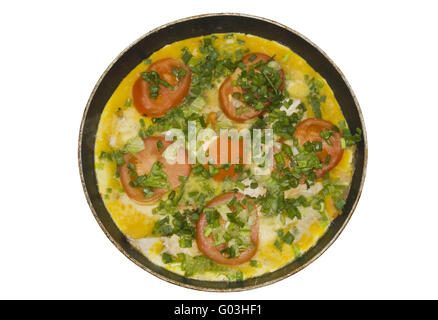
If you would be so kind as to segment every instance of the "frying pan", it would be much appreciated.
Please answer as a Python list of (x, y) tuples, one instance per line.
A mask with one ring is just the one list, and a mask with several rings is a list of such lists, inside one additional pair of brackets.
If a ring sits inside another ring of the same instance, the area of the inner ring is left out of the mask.
[[(295, 31), (274, 21), (263, 18), (241, 14), (208, 14), (186, 18), (168, 24), (151, 31), (132, 44), (114, 60), (100, 78), (92, 92), (84, 112), (80, 129), (78, 154), (80, 175), (87, 201), (98, 223), (113, 244), (130, 260), (145, 270), (162, 279), (174, 284), (194, 289), (210, 291), (240, 291), (268, 285), (292, 275), (304, 268), (316, 259), (335, 241), (350, 219), (360, 197), (365, 177), (367, 158), (367, 138), (361, 110), (353, 92), (347, 81), (341, 72), (327, 55), (313, 43)], [(363, 133), (363, 139), (357, 146), (355, 154), (355, 169), (349, 193), (342, 213), (332, 223), (324, 235), (318, 240), (317, 244), (296, 260), (271, 273), (237, 282), (196, 280), (179, 275), (154, 264), (130, 244), (124, 234), (118, 229), (104, 205), (102, 198), (98, 191), (94, 159), (94, 149), (99, 120), (105, 105), (119, 84), (129, 72), (147, 57), (164, 46), (183, 39), (216, 33), (234, 33), (250, 34), (278, 42), (288, 47), (303, 58), (326, 80), (333, 91), (350, 128), (361, 128)]]

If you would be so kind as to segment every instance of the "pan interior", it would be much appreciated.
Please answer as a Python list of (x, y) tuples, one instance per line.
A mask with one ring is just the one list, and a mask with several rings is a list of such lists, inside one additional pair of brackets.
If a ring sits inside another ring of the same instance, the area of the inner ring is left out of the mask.
[[(280, 280), (300, 270), (324, 252), (336, 238), (345, 226), (351, 216), (360, 195), (365, 174), (366, 156), (366, 136), (359, 106), (348, 84), (338, 69), (324, 53), (299, 34), (274, 22), (250, 16), (230, 14), (220, 15), (208, 15), (185, 19), (162, 27), (147, 34), (122, 53), (105, 72), (92, 94), (86, 108), (81, 128), (79, 146), (79, 162), (82, 180), (87, 199), (98, 222), (111, 241), (131, 260), (146, 270), (167, 281), (190, 288), (217, 291), (234, 291), (254, 288)], [(231, 33), (233, 32), (250, 34), (278, 42), (288, 47), (306, 60), (328, 83), (332, 89), (350, 128), (361, 128), (364, 133), (363, 140), (357, 145), (355, 169), (349, 194), (342, 214), (337, 217), (325, 234), (321, 237), (316, 245), (295, 261), (273, 272), (239, 282), (204, 281), (183, 277), (158, 266), (151, 262), (131, 245), (123, 234), (117, 227), (105, 207), (98, 190), (95, 172), (94, 149), (97, 129), (102, 111), (114, 91), (125, 76), (146, 57), (164, 46), (183, 39), (215, 33)]]

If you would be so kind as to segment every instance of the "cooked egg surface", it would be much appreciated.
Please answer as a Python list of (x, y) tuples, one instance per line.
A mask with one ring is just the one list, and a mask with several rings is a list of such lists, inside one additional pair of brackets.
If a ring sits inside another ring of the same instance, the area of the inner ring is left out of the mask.
[[(181, 248), (176, 234), (169, 237), (152, 235), (154, 224), (164, 217), (154, 214), (153, 210), (158, 204), (141, 204), (130, 199), (124, 191), (117, 173), (117, 162), (102, 158), (101, 154), (110, 150), (120, 150), (130, 139), (137, 137), (141, 127), (140, 118), (144, 121), (146, 127), (151, 124), (151, 119), (139, 114), (132, 104), (132, 87), (142, 72), (146, 71), (150, 65), (142, 62), (127, 75), (119, 85), (107, 103), (101, 117), (96, 137), (95, 152), (95, 164), (99, 191), (107, 209), (118, 227), (135, 247), (154, 263), (173, 272), (184, 275), (180, 261), (165, 263), (162, 257), (164, 252), (172, 256), (182, 253), (194, 257), (202, 254), (194, 240), (190, 248)], [(325, 195), (323, 208), (300, 207), (301, 219), (284, 218), (279, 215), (269, 216), (259, 215), (259, 240), (258, 249), (252, 260), (236, 266), (226, 266), (213, 271), (192, 274), (188, 276), (198, 279), (232, 281), (232, 275), (240, 272), (243, 279), (258, 276), (275, 270), (291, 262), (314, 246), (340, 212), (330, 195)], [(308, 101), (309, 88), (305, 78), (311, 76), (324, 84), (319, 93), (327, 98), (321, 105), (322, 118), (335, 124), (345, 119), (331, 89), (325, 80), (307, 64), (305, 60), (286, 47), (278, 43), (255, 36), (236, 33), (232, 36), (221, 34), (215, 34), (214, 46), (220, 51), (232, 53), (240, 49), (249, 52), (261, 52), (274, 57), (284, 71), (286, 80), (285, 85), (290, 97), (294, 102), (286, 112), (291, 114), (301, 101), (307, 108), (305, 118), (315, 117)], [(153, 62), (163, 58), (171, 57), (181, 60), (182, 49), (186, 48), (193, 56), (193, 61), (201, 54), (199, 50), (203, 37), (197, 37), (173, 43), (164, 47), (146, 58)], [(208, 89), (204, 94), (205, 104), (200, 112), (205, 115), (215, 111), (222, 126), (241, 129), (250, 127), (252, 123), (237, 123), (227, 118), (221, 110), (218, 97), (219, 82), (216, 88)], [(354, 160), (355, 146), (345, 148), (341, 161), (330, 172), (330, 178), (347, 187), (343, 193), (346, 197), (354, 169)], [(296, 198), (300, 196), (311, 197), (319, 193), (323, 188), (323, 182), (321, 178), (309, 189), (303, 184), (286, 192), (285, 197)], [(257, 188), (249, 188), (250, 181), (243, 182), (247, 188), (242, 192), (253, 197), (266, 193), (262, 178)], [(291, 231), (295, 239), (292, 244), (282, 243), (280, 249), (277, 242), (279, 229)], [(191, 191), (202, 190), (203, 186), (198, 184), (195, 178), (190, 177), (186, 187)], [(219, 194), (221, 186), (213, 181), (209, 187)]]

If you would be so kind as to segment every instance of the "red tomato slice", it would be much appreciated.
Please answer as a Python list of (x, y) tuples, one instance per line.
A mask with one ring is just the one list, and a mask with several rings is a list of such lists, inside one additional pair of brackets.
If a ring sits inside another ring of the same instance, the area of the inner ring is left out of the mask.
[[(267, 62), (270, 58), (271, 57), (263, 53), (257, 52), (254, 53), (250, 53), (243, 57), (242, 62), (248, 67), (255, 64), (260, 61)], [(253, 55), (257, 56), (254, 58), (252, 58)], [(250, 60), (253, 59), (252, 61)]]
[[(308, 141), (315, 142), (322, 141), (323, 150), (317, 153), (318, 158), (322, 161), (322, 168), (315, 171), (317, 177), (320, 177), (324, 175), (338, 164), (342, 157), (344, 151), (341, 146), (341, 141), (342, 135), (337, 131), (331, 129), (335, 126), (330, 122), (325, 120), (314, 118), (309, 118), (299, 123), (294, 133), (294, 135), (298, 140), (299, 145), (302, 145)], [(330, 145), (320, 136), (320, 132), (324, 130), (330, 130), (334, 135), (328, 140), (332, 143)], [(329, 162), (325, 164), (328, 154), (330, 158)]]
[[(237, 179), (240, 173), (235, 171), (235, 164), (243, 164), (244, 154), (244, 143), (243, 139), (239, 139), (239, 141), (234, 141), (230, 137), (224, 136), (220, 136), (219, 138), (212, 142), (207, 152), (209, 153), (209, 157), (207, 157), (207, 161), (211, 159), (214, 160), (213, 165), (216, 167), (220, 166), (223, 164), (229, 163), (232, 165), (227, 169), (223, 168), (219, 169), (219, 173), (213, 176), (214, 181), (223, 181), (226, 177), (230, 177), (232, 179)], [(228, 151), (220, 147), (221, 144), (225, 143), (228, 139)], [(208, 169), (208, 163), (203, 166)]]
[[(178, 176), (189, 176), (191, 171), (191, 167), (188, 163), (188, 157), (186, 152), (186, 159), (185, 164), (170, 164), (162, 155), (166, 148), (174, 142), (170, 141), (166, 141), (164, 137), (149, 137), (144, 140), (145, 149), (134, 155), (124, 154), (125, 164), (119, 167), (119, 173), (122, 184), (125, 191), (130, 198), (141, 203), (150, 203), (159, 199), (166, 191), (165, 189), (153, 188), (154, 194), (150, 197), (144, 197), (142, 189), (130, 186), (129, 181), (135, 180), (129, 175), (128, 162), (134, 163), (136, 172), (140, 176), (148, 173), (155, 162), (160, 161), (163, 165), (162, 169), (167, 175), (172, 189), (178, 187), (181, 183)], [(159, 151), (157, 144), (160, 140), (164, 147)]]
[[(236, 69), (236, 71), (232, 75), (228, 76), (221, 86), (219, 90), (219, 99), (221, 107), (227, 117), (235, 121), (240, 122), (245, 122), (245, 121), (262, 115), (265, 111), (257, 111), (253, 108), (241, 114), (237, 114), (236, 107), (233, 103), (236, 99), (232, 97), (233, 93), (237, 92), (243, 94), (244, 92), (240, 86), (233, 86), (232, 82), (237, 80), (240, 73), (240, 69)], [(261, 60), (265, 62), (269, 60), (271, 56), (261, 53), (250, 53), (242, 59), (243, 63), (248, 67), (256, 63)], [(282, 90), (284, 85), (284, 74), (283, 70), (281, 70), (281, 76), (283, 79), (283, 81), (279, 89)], [(256, 57), (252, 62), (250, 59), (254, 54)], [(248, 106), (241, 100), (239, 100), (243, 105)], [(271, 103), (266, 101), (265, 106), (267, 106)]]
[[(205, 213), (201, 213), (200, 217), (197, 224), (197, 235), (196, 239), (199, 250), (215, 262), (227, 265), (239, 265), (251, 259), (256, 253), (258, 246), (258, 218), (251, 228), (251, 240), (255, 247), (240, 253), (239, 257), (229, 258), (225, 257), (220, 251), (225, 247), (223, 245), (215, 246), (213, 236), (205, 237), (204, 235), (205, 229), (208, 223)], [(213, 207), (231, 200), (235, 196), (238, 201), (241, 201), (245, 196), (239, 193), (226, 193), (217, 197), (210, 201), (207, 207)]]
[[(191, 77), (190, 69), (182, 62), (173, 58), (166, 58), (157, 61), (151, 64), (148, 71), (155, 71), (159, 74), (160, 78), (166, 81), (175, 88), (173, 90), (160, 85), (159, 96), (155, 99), (150, 97), (149, 83), (140, 76), (135, 83), (132, 90), (134, 105), (139, 113), (144, 114), (150, 117), (161, 117), (169, 110), (179, 105), (190, 89)], [(172, 72), (172, 68), (183, 68), (187, 74), (178, 81), (176, 77)]]

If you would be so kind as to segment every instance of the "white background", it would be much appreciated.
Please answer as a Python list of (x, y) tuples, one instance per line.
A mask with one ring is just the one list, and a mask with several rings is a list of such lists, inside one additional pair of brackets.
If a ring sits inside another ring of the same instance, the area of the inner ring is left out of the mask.
[[(1, 118), (0, 195), (0, 298), (68, 298), (203, 299), (437, 298), (438, 276), (437, 236), (438, 220), (437, 171), (438, 93), (437, 6), (435, 1), (267, 1), (183, 1), (51, 1), (3, 1), (0, 6), (0, 84)], [(96, 82), (110, 63), (125, 47), (150, 30), (179, 18), (211, 12), (240, 12), (266, 17), (287, 25), (303, 34), (323, 49), (341, 69), (349, 81), (362, 107), (369, 139), (369, 165), (362, 197), (350, 222), (335, 244), (317, 260), (298, 274), (270, 286), (245, 292), (227, 294), (199, 292), (169, 284), (147, 273), (125, 258), (108, 240), (97, 224), (86, 202), (80, 182), (77, 160), (77, 140), (81, 118), (88, 98)]]

